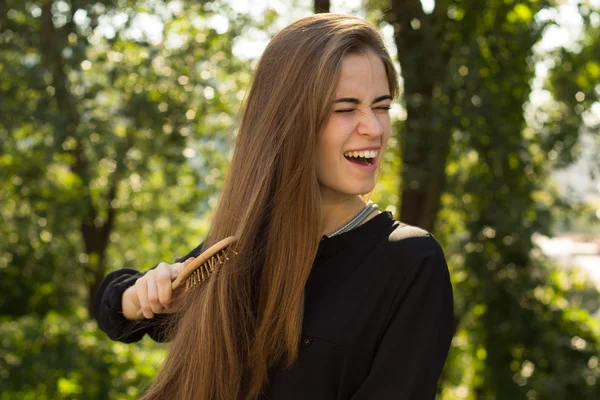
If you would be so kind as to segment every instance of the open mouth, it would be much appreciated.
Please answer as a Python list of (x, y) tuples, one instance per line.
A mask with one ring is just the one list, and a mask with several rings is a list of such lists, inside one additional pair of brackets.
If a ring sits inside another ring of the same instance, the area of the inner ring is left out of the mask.
[(373, 165), (377, 157), (377, 150), (367, 150), (365, 151), (348, 151), (343, 154), (345, 158), (352, 163), (360, 165)]
[(375, 158), (370, 158), (357, 156), (357, 157), (348, 156), (344, 156), (347, 160), (353, 163), (360, 165), (364, 165), (368, 166), (373, 164), (375, 162)]

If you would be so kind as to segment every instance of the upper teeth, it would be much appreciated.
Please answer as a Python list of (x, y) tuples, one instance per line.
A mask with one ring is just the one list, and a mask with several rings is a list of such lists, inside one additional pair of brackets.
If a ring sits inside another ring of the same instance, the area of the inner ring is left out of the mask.
[(375, 158), (376, 158), (379, 151), (375, 150), (368, 150), (366, 151), (361, 151), (345, 152), (343, 156), (352, 157)]

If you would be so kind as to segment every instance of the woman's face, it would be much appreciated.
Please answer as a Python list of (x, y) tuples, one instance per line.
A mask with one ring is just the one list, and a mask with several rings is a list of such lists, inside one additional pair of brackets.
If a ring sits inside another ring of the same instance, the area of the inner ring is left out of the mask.
[[(342, 199), (351, 195), (357, 195), (369, 193), (375, 187), (377, 170), (390, 135), (391, 126), (389, 112), (391, 99), (387, 76), (383, 63), (373, 51), (369, 51), (364, 54), (349, 54), (343, 59), (340, 78), (333, 103), (332, 112), (323, 129), (318, 133), (316, 143), (316, 170), (322, 198), (331, 200)], [(357, 155), (367, 157), (367, 159), (350, 157), (347, 152), (358, 152), (362, 150), (369, 150)]]

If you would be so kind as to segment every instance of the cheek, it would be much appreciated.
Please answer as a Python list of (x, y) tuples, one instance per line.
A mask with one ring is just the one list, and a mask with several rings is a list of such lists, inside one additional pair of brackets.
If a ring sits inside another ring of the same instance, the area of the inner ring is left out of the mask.
[(317, 148), (316, 155), (317, 167), (321, 169), (321, 172), (326, 172), (324, 171), (330, 170), (333, 165), (339, 161), (337, 155), (342, 150), (338, 150), (338, 147), (334, 141), (328, 140), (330, 141), (322, 141)]
[(327, 157), (330, 159), (336, 155), (340, 155), (346, 141), (352, 131), (352, 123), (348, 117), (348, 119), (338, 118), (340, 119), (335, 119), (329, 122), (321, 132), (317, 138), (317, 157)]

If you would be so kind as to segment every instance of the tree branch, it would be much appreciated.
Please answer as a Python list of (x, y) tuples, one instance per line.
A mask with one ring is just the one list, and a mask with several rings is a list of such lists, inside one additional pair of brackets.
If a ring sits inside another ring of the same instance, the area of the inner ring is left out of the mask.
[[(64, 117), (59, 126), (54, 129), (57, 137), (56, 143), (61, 146), (67, 138), (72, 138), (76, 144), (69, 151), (76, 161), (68, 167), (81, 179), (83, 184), (83, 201), (88, 210), (81, 220), (80, 228), (86, 253), (98, 256), (95, 263), (88, 265), (86, 280), (88, 287), (88, 309), (91, 313), (95, 292), (104, 273), (104, 259), (110, 228), (105, 225), (97, 226), (98, 210), (94, 203), (90, 189), (89, 164), (85, 158), (81, 142), (77, 138), (77, 131), (81, 123), (81, 117), (77, 108), (77, 102), (70, 90), (61, 49), (59, 47), (59, 33), (53, 24), (52, 0), (45, 0), (42, 4), (40, 43), (40, 52), (50, 69), (52, 76), (52, 82), (55, 89), (55, 98), (59, 109)], [(109, 208), (110, 227), (114, 218)], [(109, 191), (109, 196), (116, 196), (116, 186), (114, 191)], [(63, 36), (69, 29), (74, 29), (74, 25), (62, 31)]]

